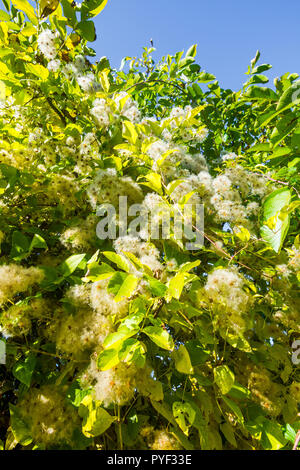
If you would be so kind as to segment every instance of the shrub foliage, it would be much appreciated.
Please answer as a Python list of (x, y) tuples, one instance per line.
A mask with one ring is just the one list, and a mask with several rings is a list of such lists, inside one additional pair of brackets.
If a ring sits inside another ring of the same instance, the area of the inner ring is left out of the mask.
[[(153, 48), (145, 48), (141, 58), (125, 58), (119, 71), (112, 69), (106, 56), (96, 61), (90, 43), (96, 39), (93, 17), (101, 12), (108, 0), (85, 0), (81, 5), (69, 0), (42, 0), (33, 6), (26, 0), (3, 0), (4, 8), (0, 13), (0, 92), (0, 223), (1, 258), (0, 263), (0, 331), (6, 346), (6, 363), (0, 366), (0, 438), (4, 449), (272, 449), (291, 448), (299, 426), (300, 380), (297, 354), (292, 348), (300, 334), (298, 281), (300, 261), (298, 175), (300, 156), (300, 81), (297, 74), (286, 73), (267, 87), (269, 64), (259, 64), (259, 51), (247, 69), (247, 80), (238, 92), (222, 88), (215, 76), (202, 70), (196, 62), (196, 46), (155, 63), (152, 57)], [(171, 229), (170, 237), (152, 237), (142, 225), (138, 237), (123, 229), (119, 215), (119, 196), (127, 197), (128, 204), (140, 203), (146, 211), (159, 207), (153, 223), (157, 228), (166, 214), (196, 204), (204, 204), (204, 245), (190, 251)], [(96, 234), (100, 205), (110, 203), (116, 207), (118, 231), (115, 239), (100, 239)]]

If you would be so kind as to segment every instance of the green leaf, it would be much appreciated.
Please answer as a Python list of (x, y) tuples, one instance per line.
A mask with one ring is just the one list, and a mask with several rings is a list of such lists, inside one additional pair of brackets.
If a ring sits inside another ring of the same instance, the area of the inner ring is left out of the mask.
[[(0, 57), (4, 57), (9, 55), (12, 54), (13, 54), (13, 49), (7, 48), (2, 48), (0, 51)], [(2, 95), (4, 98), (5, 94), (5, 86), (1, 81), (1, 93), (0, 95), (2, 100)], [(1, 14), (1, 9), (0, 12)]]
[(49, 70), (43, 66), (39, 64), (28, 63), (27, 62), (25, 67), (28, 72), (42, 79), (42, 80), (46, 80), (48, 78), (49, 74)]
[(259, 143), (254, 145), (247, 150), (247, 153), (258, 152), (269, 152), (273, 149), (272, 148), (271, 144), (267, 143)]
[(172, 350), (174, 349), (174, 345), (173, 340), (169, 333), (161, 327), (157, 326), (150, 326), (143, 329), (142, 332), (146, 334), (152, 341), (160, 347), (167, 350)]
[[(144, 176), (146, 177), (147, 182), (142, 182), (142, 184), (148, 187), (159, 194), (163, 193), (162, 192), (161, 179), (161, 175), (158, 175), (160, 174), (153, 172), (151, 172)], [(162, 209), (165, 211), (165, 208)]]
[(93, 439), (94, 438), (89, 438), (85, 436), (80, 428), (76, 427), (73, 432), (72, 435), (73, 448), (77, 450), (86, 450), (86, 449), (94, 444)]
[(197, 45), (195, 44), (196, 45), (192, 45), (187, 51), (185, 57), (195, 57), (197, 53)]
[(264, 75), (259, 74), (251, 77), (250, 79), (246, 84), (247, 86), (252, 84), (265, 83), (266, 83), (270, 80)]
[(163, 297), (165, 294), (167, 290), (167, 286), (155, 278), (148, 276), (146, 276), (146, 278), (149, 283), (150, 291), (153, 296), (158, 297)]
[(223, 400), (227, 405), (234, 413), (237, 417), (239, 422), (242, 424), (244, 423), (244, 418), (242, 413), (238, 405), (232, 400), (225, 396), (222, 397)]
[(69, 388), (67, 392), (67, 398), (75, 407), (79, 407), (82, 401), (85, 396), (91, 393), (91, 391), (87, 389), (81, 389), (79, 380), (76, 380)]
[(121, 326), (118, 330), (117, 332), (112, 333), (107, 336), (103, 343), (103, 347), (106, 349), (110, 348), (110, 350), (113, 346), (114, 350), (117, 346), (119, 346), (127, 339), (135, 335), (139, 330), (138, 328), (129, 328), (126, 326)]
[(81, 19), (85, 19), (90, 17), (94, 17), (98, 15), (105, 7), (107, 3), (108, 0), (84, 0), (81, 5)]
[(287, 88), (281, 96), (278, 102), (277, 107), (277, 111), (279, 111), (286, 108), (291, 105), (295, 105), (295, 104), (299, 103), (300, 97), (300, 80), (298, 80), (292, 84), (289, 88)]
[(80, 254), (76, 255), (73, 255), (68, 258), (61, 264), (60, 269), (64, 277), (68, 276), (74, 272), (83, 260), (85, 258), (86, 254)]
[(82, 429), (83, 434), (87, 437), (95, 437), (100, 435), (104, 433), (111, 425), (117, 418), (111, 415), (103, 408), (101, 406), (100, 402), (96, 401), (92, 399), (91, 395), (87, 395), (82, 401), (79, 407), (78, 414), (83, 418)]
[(95, 25), (94, 25), (93, 21), (82, 21), (77, 24), (76, 31), (86, 40), (90, 42), (91, 42), (95, 41), (96, 37)]
[(63, 11), (65, 16), (68, 20), (68, 24), (74, 28), (77, 23), (76, 13), (74, 7), (72, 6), (73, 2), (73, 0), (61, 0), (62, 8), (63, 6)]
[(9, 405), (10, 415), (10, 422), (13, 434), (15, 438), (21, 445), (25, 446), (29, 445), (32, 441), (32, 436), (31, 436), (29, 427), (24, 421), (19, 409), (14, 405), (10, 403)]
[(195, 366), (205, 363), (209, 356), (210, 356), (210, 352), (207, 350), (205, 350), (203, 346), (199, 340), (190, 340), (185, 343), (185, 346), (189, 354), (190, 359), (193, 367), (194, 366)]
[(228, 393), (228, 395), (234, 398), (241, 400), (250, 399), (251, 395), (251, 393), (249, 389), (237, 383), (235, 383), (232, 387)]
[(28, 387), (30, 387), (32, 377), (36, 364), (36, 358), (34, 355), (30, 354), (24, 361), (22, 360), (17, 362), (14, 366), (12, 371), (14, 376), (22, 383), (26, 385)]
[(194, 63), (194, 61), (195, 61), (193, 57), (186, 57), (182, 59), (181, 59), (178, 64), (179, 69), (183, 69)]
[(166, 190), (167, 194), (170, 195), (171, 195), (174, 190), (185, 180), (182, 179), (177, 179), (175, 180), (170, 182), (167, 187)]
[(263, 430), (261, 438), (261, 443), (262, 447), (266, 450), (278, 450), (285, 446), (287, 442), (286, 438), (284, 436), (280, 425), (276, 422), (265, 420), (263, 424)]
[(194, 374), (193, 377), (194, 378), (195, 378), (200, 386), (205, 387), (212, 386), (213, 384), (206, 376), (198, 374)]
[(173, 297), (178, 300), (179, 300), (180, 297), (184, 286), (184, 282), (185, 278), (184, 273), (179, 272), (170, 280), (167, 292), (165, 297), (167, 301), (170, 301)]
[(109, 252), (107, 251), (102, 253), (104, 256), (112, 262), (116, 264), (118, 267), (124, 271), (129, 272), (130, 270), (130, 265), (126, 258), (124, 256), (116, 254), (115, 252)]
[(240, 225), (238, 225), (233, 228), (233, 231), (236, 237), (240, 239), (243, 243), (247, 243), (250, 240), (251, 236), (250, 232), (244, 227)]
[(286, 439), (294, 444), (296, 438), (296, 434), (297, 434), (295, 430), (289, 425), (291, 424), (287, 424), (286, 426), (286, 430), (284, 434), (285, 439)]
[(121, 348), (119, 352), (119, 356), (120, 360), (125, 362), (130, 363), (134, 362), (138, 367), (144, 367), (146, 359), (145, 352), (145, 348), (141, 342), (133, 338), (129, 338), (124, 341)]
[(175, 362), (175, 366), (178, 372), (186, 374), (193, 374), (193, 369), (189, 354), (185, 346), (184, 345), (180, 345), (178, 349), (173, 351), (173, 357)]
[(197, 260), (193, 262), (188, 262), (181, 265), (179, 271), (180, 273), (184, 273), (190, 271), (190, 270), (195, 268), (195, 267), (199, 266), (201, 261), (199, 260)]
[(117, 349), (107, 349), (101, 352), (98, 357), (97, 361), (97, 365), (99, 369), (104, 371), (116, 366), (120, 361), (118, 354), (119, 352), (119, 348), (115, 348)]
[(30, 244), (29, 251), (30, 252), (35, 248), (39, 248), (48, 249), (47, 243), (45, 241), (39, 234), (34, 234), (34, 236)]
[(46, 17), (53, 13), (58, 7), (59, 3), (59, 0), (40, 0), (40, 4), (41, 18), (45, 18)]
[(258, 74), (268, 70), (272, 68), (272, 65), (268, 64), (262, 64), (258, 66), (253, 69), (251, 73), (254, 74)]
[(156, 401), (152, 401), (151, 399), (151, 403), (152, 405), (158, 413), (160, 413), (167, 421), (167, 422), (172, 424), (175, 426), (176, 426), (176, 422), (174, 418), (173, 413), (169, 406), (167, 402), (160, 403)]
[[(138, 328), (138, 325), (143, 321), (145, 314), (145, 313), (141, 311), (142, 312), (137, 312), (132, 314), (132, 315), (127, 316), (122, 322), (122, 326), (125, 326), (129, 328), (130, 329), (134, 329)], [(136, 298), (135, 301), (137, 300)]]
[[(7, 188), (9, 188), (13, 187), (17, 180), (18, 174), (17, 170), (13, 167), (5, 164), (0, 164), (0, 168), (1, 172), (6, 180), (7, 180)], [(1, 65), (0, 63), (0, 67), (1, 69)]]
[(237, 447), (237, 443), (234, 434), (234, 428), (230, 424), (226, 422), (227, 423), (220, 424), (220, 429), (229, 443), (235, 447)]
[(33, 25), (29, 24), (23, 28), (22, 31), (22, 35), (29, 37), (35, 34), (36, 34), (37, 30)]
[(235, 348), (239, 349), (246, 352), (252, 352), (251, 347), (249, 343), (243, 336), (240, 332), (238, 336), (236, 333), (231, 333), (227, 331), (226, 334), (222, 335), (221, 333), (221, 335), (227, 342)]
[(92, 262), (87, 265), (88, 270), (85, 277), (82, 279), (85, 281), (89, 281), (96, 282), (100, 280), (106, 279), (112, 276), (115, 272), (115, 271), (112, 267), (107, 264), (103, 262), (99, 265), (99, 263), (97, 262)]
[(35, 25), (39, 24), (38, 23), (38, 20), (34, 9), (27, 0), (12, 0), (12, 5), (13, 3), (14, 7), (24, 12), (32, 23)]
[[(266, 199), (263, 206), (263, 216), (261, 230), (261, 236), (270, 247), (277, 253), (280, 251), (289, 228), (290, 215), (287, 214), (283, 221), (279, 216), (281, 210), (290, 203), (291, 197), (291, 191), (287, 188), (281, 188), (271, 193)], [(272, 218), (274, 218), (274, 227), (270, 228), (266, 223)]]
[(202, 83), (207, 83), (212, 81), (215, 80), (216, 77), (212, 74), (204, 72), (200, 72), (198, 75), (197, 80), (197, 82)]
[(256, 86), (255, 85), (248, 88), (248, 90), (244, 93), (243, 97), (246, 97), (252, 100), (260, 100), (277, 101), (278, 97), (277, 95), (272, 89), (264, 87)]
[(10, 254), (10, 257), (16, 260), (20, 260), (27, 256), (29, 249), (30, 243), (28, 237), (27, 237), (22, 233), (18, 231), (14, 231), (12, 237), (12, 246)]
[(251, 61), (251, 68), (253, 68), (255, 66), (259, 59), (261, 54), (259, 50), (258, 49), (255, 56)]
[(124, 251), (121, 252), (130, 260), (130, 261), (136, 269), (142, 271), (142, 272), (145, 271), (149, 274), (152, 275), (152, 271), (145, 265), (143, 265), (139, 259), (132, 253)]
[(218, 386), (220, 389), (222, 394), (225, 394), (229, 392), (233, 385), (235, 380), (235, 377), (233, 373), (229, 368), (227, 365), (222, 365), (214, 368), (213, 373), (214, 371), (214, 378), (215, 382)]
[(108, 74), (109, 76), (109, 70), (104, 70), (97, 76), (99, 76), (99, 80), (103, 90), (104, 90), (104, 92), (108, 93), (110, 88), (110, 84)]
[(136, 144), (138, 137), (134, 124), (130, 121), (124, 121), (123, 124), (123, 137), (133, 144)]
[(179, 429), (177, 424), (174, 418), (173, 413), (168, 404), (164, 402), (162, 403), (155, 401), (151, 401), (151, 403), (155, 410), (164, 417), (167, 421), (168, 422), (172, 424), (175, 428), (173, 431), (179, 441), (183, 446), (186, 450), (193, 450), (194, 448), (193, 444), (187, 439), (184, 433)]
[(109, 282), (107, 290), (115, 295), (114, 302), (119, 302), (125, 297), (130, 297), (135, 290), (138, 283), (138, 278), (132, 274), (128, 274), (121, 272), (116, 272), (111, 278)]
[(174, 417), (181, 430), (182, 430), (187, 436), (189, 427), (193, 424), (196, 416), (196, 412), (195, 411), (189, 402), (174, 402), (172, 406), (173, 414)]
[(10, 15), (4, 11), (2, 10), (0, 10), (0, 21), (10, 21)]

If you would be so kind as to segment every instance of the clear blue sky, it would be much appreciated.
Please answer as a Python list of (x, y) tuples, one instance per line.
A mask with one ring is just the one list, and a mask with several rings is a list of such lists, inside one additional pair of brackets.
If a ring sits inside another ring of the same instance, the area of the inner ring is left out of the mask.
[(198, 43), (197, 60), (203, 70), (215, 74), (224, 88), (238, 89), (247, 77), (243, 74), (258, 48), (261, 52), (261, 62), (274, 65), (269, 75), (272, 79), (287, 72), (300, 72), (300, 0), (254, 0), (250, 1), (234, 0), (108, 0), (108, 4), (95, 20), (98, 38), (92, 45), (96, 51), (98, 57), (107, 56), (113, 67), (119, 68), (121, 60), (124, 56), (140, 56), (143, 46), (150, 45), (150, 38), (153, 38), (156, 52), (153, 56), (157, 60), (163, 55), (188, 48), (192, 44)]

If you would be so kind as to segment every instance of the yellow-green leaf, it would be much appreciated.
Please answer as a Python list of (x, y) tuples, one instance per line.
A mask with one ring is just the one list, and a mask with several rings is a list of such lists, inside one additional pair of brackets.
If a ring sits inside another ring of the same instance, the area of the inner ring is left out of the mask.
[(11, 428), (16, 441), (25, 446), (28, 445), (32, 442), (32, 437), (30, 431), (29, 425), (24, 421), (23, 417), (20, 412), (19, 408), (12, 404), (9, 404), (10, 415), (11, 423)]
[(144, 176), (146, 177), (147, 182), (143, 182), (142, 184), (149, 187), (150, 188), (156, 192), (160, 194), (162, 193), (161, 178), (161, 177), (158, 173), (152, 172), (151, 172)]
[(174, 345), (173, 340), (171, 336), (166, 330), (161, 327), (157, 326), (151, 326), (144, 328), (142, 331), (156, 344), (160, 347), (167, 350), (172, 350), (174, 349)]
[(240, 239), (242, 242), (247, 243), (250, 239), (251, 236), (250, 233), (245, 227), (241, 226), (235, 226), (233, 230), (236, 237)]
[(105, 7), (107, 3), (108, 0), (98, 0), (98, 6), (92, 10), (89, 11), (89, 14), (95, 16), (99, 14)]
[(35, 25), (39, 24), (38, 23), (38, 20), (34, 9), (30, 3), (26, 0), (12, 0), (12, 4), (13, 4), (15, 8), (24, 12), (32, 23)]
[(99, 77), (100, 83), (104, 91), (107, 93), (109, 92), (110, 86), (109, 80), (108, 78), (109, 70), (104, 70), (100, 75)]
[(278, 450), (285, 446), (287, 442), (283, 434), (281, 427), (278, 423), (272, 421), (266, 420), (263, 425), (263, 430), (261, 438), (261, 444), (265, 450)]
[(129, 121), (124, 121), (123, 124), (123, 137), (133, 144), (136, 144), (138, 137), (135, 127), (133, 123)]
[(108, 291), (115, 295), (114, 301), (117, 302), (121, 301), (125, 297), (130, 297), (133, 293), (138, 283), (138, 278), (132, 274), (128, 274), (121, 272), (116, 272), (111, 278), (108, 285)]
[(178, 372), (180, 372), (186, 374), (193, 374), (193, 369), (188, 351), (184, 345), (180, 345), (178, 349), (173, 352), (174, 362), (175, 360), (175, 366)]
[(227, 405), (234, 413), (238, 419), (238, 420), (242, 425), (244, 422), (244, 418), (242, 413), (238, 405), (232, 400), (227, 397), (223, 396), (225, 397), (222, 397), (224, 401)]
[(48, 16), (56, 10), (59, 4), (59, 0), (40, 0), (40, 4), (41, 18), (44, 18)]
[(118, 331), (107, 336), (103, 343), (103, 347), (106, 349), (114, 347), (115, 348), (125, 341), (127, 339), (135, 335), (139, 330), (138, 328), (132, 329), (134, 328), (129, 328), (125, 326), (118, 328)]
[(28, 37), (34, 35), (32, 34), (36, 34), (37, 30), (33, 25), (28, 24), (22, 29), (21, 34), (24, 36)]
[(130, 265), (126, 258), (125, 257), (114, 252), (110, 252), (107, 251), (103, 252), (103, 255), (112, 262), (116, 264), (118, 267), (124, 271), (129, 272), (130, 270)]
[(170, 280), (167, 293), (166, 292), (166, 297), (167, 301), (169, 301), (173, 298), (179, 300), (180, 297), (184, 286), (184, 282), (185, 278), (184, 272), (179, 272)]
[(78, 412), (81, 417), (83, 418), (82, 429), (83, 434), (87, 437), (95, 437), (100, 435), (104, 433), (111, 425), (117, 418), (109, 414), (106, 410), (101, 407), (101, 403), (92, 399), (91, 395), (85, 396), (80, 404)]
[(120, 362), (118, 354), (119, 352), (119, 348), (117, 347), (116, 349), (110, 348), (112, 349), (107, 349), (101, 352), (98, 357), (97, 364), (97, 365), (99, 369), (104, 371), (105, 370), (112, 369), (110, 368), (114, 367)]
[(39, 64), (26, 63), (26, 70), (31, 73), (35, 75), (43, 80), (45, 80), (48, 78), (49, 74), (49, 70), (41, 65)]
[(220, 365), (222, 366), (218, 366), (213, 370), (215, 383), (217, 384), (220, 389), (222, 394), (225, 394), (229, 392), (229, 391), (232, 387), (235, 381), (235, 377), (233, 373), (229, 368), (227, 365)]
[(261, 234), (266, 243), (277, 253), (280, 251), (289, 228), (290, 215), (288, 213), (282, 220), (279, 216), (281, 210), (290, 203), (291, 197), (291, 191), (287, 188), (282, 188), (272, 192), (265, 200), (263, 208), (263, 221), (261, 229)]

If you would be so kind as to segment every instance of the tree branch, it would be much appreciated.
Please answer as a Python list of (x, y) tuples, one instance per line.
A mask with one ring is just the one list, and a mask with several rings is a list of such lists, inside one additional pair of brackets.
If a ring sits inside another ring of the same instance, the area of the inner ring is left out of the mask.
[(46, 99), (49, 105), (52, 109), (60, 118), (64, 125), (66, 126), (66, 121), (65, 117), (61, 111), (55, 106), (50, 97), (46, 97)]
[(67, 122), (66, 118), (70, 120), (70, 121), (74, 123), (75, 122), (75, 118), (71, 116), (69, 112), (66, 110), (62, 110), (64, 111), (59, 110), (53, 102), (53, 101), (50, 97), (46, 97), (46, 99), (49, 105), (52, 109), (60, 118), (64, 125), (66, 126)]

